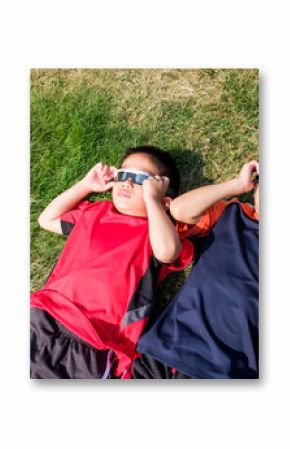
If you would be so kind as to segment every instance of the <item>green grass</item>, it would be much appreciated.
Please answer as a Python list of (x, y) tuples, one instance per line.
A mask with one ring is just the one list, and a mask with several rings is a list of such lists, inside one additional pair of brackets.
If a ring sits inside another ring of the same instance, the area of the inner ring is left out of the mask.
[[(64, 237), (41, 230), (36, 222), (39, 214), (52, 199), (84, 176), (91, 167), (99, 160), (118, 166), (123, 152), (129, 146), (147, 144), (153, 144), (172, 152), (181, 171), (182, 191), (204, 184), (225, 180), (237, 174), (245, 161), (258, 157), (258, 70), (235, 69), (215, 70), (211, 69), (195, 70), (90, 70), (31, 70), (31, 289), (36, 290), (43, 285), (65, 242)], [(162, 301), (169, 300), (181, 283), (185, 275), (175, 277), (161, 288)]]

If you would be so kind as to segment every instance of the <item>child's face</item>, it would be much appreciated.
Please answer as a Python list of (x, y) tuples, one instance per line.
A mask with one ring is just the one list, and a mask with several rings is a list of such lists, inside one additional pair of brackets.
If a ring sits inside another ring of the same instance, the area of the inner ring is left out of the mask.
[[(113, 190), (112, 189), (113, 202), (117, 210), (121, 213), (128, 215), (147, 217), (147, 211), (143, 195), (143, 186), (132, 182), (131, 178), (124, 181), (114, 181)], [(152, 175), (156, 175), (160, 174), (156, 165), (147, 155), (141, 153), (137, 153), (129, 156), (125, 159), (122, 165), (122, 168), (137, 170), (148, 173)]]

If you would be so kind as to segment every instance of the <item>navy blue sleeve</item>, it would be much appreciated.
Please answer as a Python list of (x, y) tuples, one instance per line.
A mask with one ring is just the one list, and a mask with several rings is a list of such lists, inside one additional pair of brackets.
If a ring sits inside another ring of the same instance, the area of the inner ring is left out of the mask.
[(74, 223), (69, 222), (67, 221), (61, 220), (61, 224), (62, 234), (66, 236), (68, 236), (74, 227)]

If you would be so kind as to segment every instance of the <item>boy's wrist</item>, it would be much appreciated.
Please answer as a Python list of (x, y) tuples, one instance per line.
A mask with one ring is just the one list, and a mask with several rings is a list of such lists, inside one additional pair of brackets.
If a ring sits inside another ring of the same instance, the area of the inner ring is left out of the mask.
[(92, 190), (88, 184), (85, 179), (83, 179), (77, 183), (76, 186), (83, 195), (84, 196), (88, 195), (88, 194), (92, 193)]
[(159, 198), (151, 197), (147, 197), (149, 198), (144, 198), (145, 203), (147, 208), (153, 206), (153, 207), (157, 205), (163, 206), (162, 205), (162, 200)]
[(229, 181), (230, 189), (229, 189), (231, 192), (229, 196), (233, 196), (242, 194), (246, 192), (246, 189), (244, 184), (242, 180), (238, 177)]

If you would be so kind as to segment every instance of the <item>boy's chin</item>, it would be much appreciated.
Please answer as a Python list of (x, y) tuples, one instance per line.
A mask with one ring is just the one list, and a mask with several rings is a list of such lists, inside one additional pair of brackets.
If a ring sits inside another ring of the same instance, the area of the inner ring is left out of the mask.
[(135, 208), (131, 206), (127, 203), (122, 201), (117, 201), (119, 202), (114, 202), (114, 205), (118, 212), (122, 214), (136, 216), (143, 217), (147, 217), (147, 210), (143, 210)]

